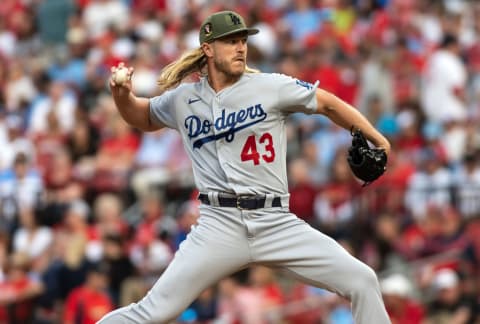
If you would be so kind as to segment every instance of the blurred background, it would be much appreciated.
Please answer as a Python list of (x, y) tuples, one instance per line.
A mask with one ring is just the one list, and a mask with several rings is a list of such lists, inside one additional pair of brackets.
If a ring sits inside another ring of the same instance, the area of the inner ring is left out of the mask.
[[(288, 124), (288, 162), (291, 210), (314, 227), (338, 240), (348, 251), (377, 271), (388, 311), (394, 324), (480, 323), (480, 162), (480, 1), (451, 0), (11, 0), (1, 0), (0, 5), (0, 323), (93, 323), (109, 310), (139, 300), (163, 272), (199, 215), (190, 163), (177, 133), (168, 129), (146, 134), (129, 127), (118, 114), (107, 86), (111, 66), (123, 62), (136, 68), (132, 84), (137, 95), (149, 97), (160, 94), (155, 82), (160, 70), (187, 49), (198, 47), (198, 28), (203, 19), (214, 11), (230, 8), (242, 14), (250, 25), (262, 31), (249, 39), (249, 65), (265, 72), (281, 72), (312, 83), (320, 79), (320, 86), (357, 107), (393, 144), (387, 172), (380, 180), (364, 188), (352, 176), (344, 157), (352, 137), (321, 116), (292, 115)], [(348, 301), (326, 291), (290, 279), (282, 273), (258, 266), (232, 275), (206, 290), (178, 319), (177, 323), (254, 324), (353, 323)]]

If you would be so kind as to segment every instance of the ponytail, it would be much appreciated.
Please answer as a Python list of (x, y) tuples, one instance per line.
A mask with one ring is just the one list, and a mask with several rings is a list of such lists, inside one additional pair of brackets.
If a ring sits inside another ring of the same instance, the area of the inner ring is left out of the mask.
[[(157, 83), (163, 92), (164, 91), (178, 86), (186, 77), (193, 73), (205, 74), (207, 71), (203, 71), (207, 63), (207, 58), (201, 47), (187, 52), (180, 57), (180, 58), (164, 67), (158, 79)], [(257, 73), (261, 71), (246, 66), (245, 71), (247, 73)]]
[(164, 91), (175, 87), (179, 85), (184, 78), (193, 73), (201, 73), (201, 70), (205, 67), (207, 60), (202, 48), (198, 48), (193, 50), (189, 51), (184, 54), (177, 60), (167, 65), (162, 71), (157, 82), (160, 88)]

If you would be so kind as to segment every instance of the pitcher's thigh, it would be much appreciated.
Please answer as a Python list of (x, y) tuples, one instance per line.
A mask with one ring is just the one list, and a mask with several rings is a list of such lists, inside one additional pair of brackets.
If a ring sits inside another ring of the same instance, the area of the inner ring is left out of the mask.
[(296, 225), (277, 232), (276, 237), (268, 238), (269, 243), (264, 241), (261, 261), (282, 268), (303, 282), (319, 287), (323, 287), (336, 292), (343, 296), (349, 297), (358, 285), (369, 284), (378, 285), (376, 275), (372, 269), (351, 255), (336, 241), (299, 220)]
[(224, 277), (244, 267), (248, 262), (249, 255), (246, 243), (237, 238), (223, 236), (219, 233), (213, 234), (197, 233), (195, 229), (195, 233), (190, 233), (186, 240), (181, 245), (172, 262), (144, 298), (140, 301), (106, 315), (100, 323), (144, 323), (148, 322), (165, 323), (174, 319), (205, 289), (209, 287)]

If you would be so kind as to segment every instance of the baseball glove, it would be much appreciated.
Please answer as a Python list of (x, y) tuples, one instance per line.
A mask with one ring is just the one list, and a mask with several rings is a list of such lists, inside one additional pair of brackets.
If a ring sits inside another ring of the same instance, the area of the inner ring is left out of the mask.
[(358, 129), (351, 132), (352, 138), (352, 144), (348, 151), (347, 158), (348, 163), (354, 175), (358, 178), (364, 181), (364, 186), (369, 184), (381, 176), (386, 171), (387, 155), (383, 149), (370, 148), (367, 140), (359, 129)]

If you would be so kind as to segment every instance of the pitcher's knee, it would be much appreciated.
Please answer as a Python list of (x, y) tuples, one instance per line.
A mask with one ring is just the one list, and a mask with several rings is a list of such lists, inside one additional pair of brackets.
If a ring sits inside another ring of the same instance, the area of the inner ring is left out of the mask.
[(144, 318), (143, 322), (163, 324), (169, 323), (175, 319), (179, 314), (178, 307), (172, 307), (172, 304), (167, 303), (167, 299), (162, 296), (155, 296), (158, 297), (153, 299), (151, 295), (147, 295), (145, 298), (135, 305), (137, 314), (142, 314), (140, 315)]
[(377, 276), (373, 269), (363, 263), (362, 267), (358, 267), (353, 277), (352, 284), (352, 294), (363, 294), (372, 290), (379, 291), (379, 284)]

